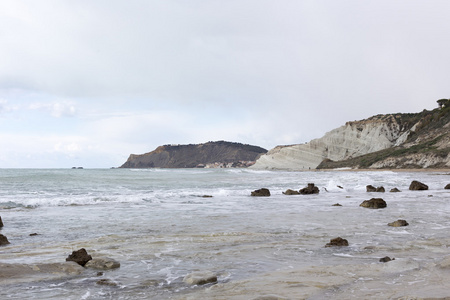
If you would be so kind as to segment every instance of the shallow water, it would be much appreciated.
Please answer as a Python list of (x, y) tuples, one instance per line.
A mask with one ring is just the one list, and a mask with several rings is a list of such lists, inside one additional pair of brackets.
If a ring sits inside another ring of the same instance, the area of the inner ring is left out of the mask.
[[(120, 169), (88, 170), (0, 170), (0, 215), (5, 225), (1, 233), (7, 236), (11, 244), (0, 248), (0, 262), (26, 264), (63, 262), (72, 251), (83, 247), (94, 257), (110, 257), (120, 261), (121, 267), (98, 276), (96, 271), (88, 269), (81, 275), (56, 279), (37, 278), (30, 281), (22, 278), (1, 285), (0, 298), (29, 299), (251, 299), (259, 295), (276, 295), (290, 299), (370, 299), (410, 297), (450, 297), (445, 285), (450, 279), (450, 270), (439, 266), (440, 261), (450, 255), (450, 191), (442, 189), (450, 180), (447, 172), (293, 172), (257, 171), (245, 169), (153, 169), (140, 170)], [(218, 274), (218, 284), (188, 287), (181, 279), (190, 272), (207, 270)], [(310, 182), (314, 182), (321, 190), (319, 195), (286, 196), (281, 193), (289, 188), (299, 190)], [(359, 207), (360, 202), (379, 196), (389, 204), (385, 209), (373, 210)], [(387, 191), (397, 186), (402, 193), (366, 193), (365, 186), (369, 184), (385, 187)], [(339, 236), (349, 240), (349, 247), (323, 248), (329, 240)], [(416, 179), (430, 186), (429, 191), (408, 191), (409, 182)], [(261, 187), (269, 188), (273, 196), (261, 198), (250, 197), (250, 192)], [(398, 219), (406, 219), (410, 226), (395, 228), (386, 225)], [(118, 286), (101, 286), (95, 282), (103, 277), (116, 282)], [(383, 256), (396, 257), (395, 261), (384, 264), (377, 262)], [(343, 207), (334, 207), (333, 203), (340, 203)]]

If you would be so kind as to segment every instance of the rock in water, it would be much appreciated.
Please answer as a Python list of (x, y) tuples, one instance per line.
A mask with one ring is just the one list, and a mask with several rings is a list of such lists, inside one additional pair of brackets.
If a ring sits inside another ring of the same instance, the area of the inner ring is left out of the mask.
[(374, 209), (384, 208), (388, 206), (387, 205), (385, 201), (383, 199), (379, 198), (371, 198), (373, 199), (363, 201), (360, 205), (362, 207)]
[(392, 260), (395, 260), (395, 258), (391, 259), (391, 258), (387, 256), (382, 258), (378, 261), (385, 263), (388, 262)]
[(2, 228), (4, 226), (0, 215), (0, 228)]
[(255, 196), (260, 197), (265, 196), (269, 196), (271, 195), (269, 190), (266, 188), (261, 188), (261, 189), (253, 191), (252, 193), (251, 191), (251, 196)]
[(406, 220), (402, 220), (400, 219), (391, 223), (388, 223), (389, 226), (396, 227), (408, 226), (409, 225)]
[(347, 240), (340, 237), (332, 239), (331, 238), (330, 242), (325, 245), (325, 247), (335, 247), (348, 246), (349, 244)]
[(196, 272), (186, 275), (183, 280), (186, 283), (190, 285), (202, 285), (210, 283), (214, 283), (217, 282), (217, 276), (211, 272), (210, 271), (206, 271), (204, 272)]
[(87, 268), (91, 268), (101, 270), (108, 270), (118, 268), (120, 267), (120, 263), (117, 261), (113, 259), (109, 258), (95, 258), (90, 260), (85, 264), (86, 269)]
[[(450, 184), (447, 184), (444, 189), (450, 189)], [(1, 219), (0, 218), (0, 220), (1, 220)]]
[(418, 181), (414, 181), (416, 180), (412, 181), (410, 185), (409, 190), (428, 190), (428, 186), (427, 185), (422, 183)]
[(369, 192), (376, 192), (376, 188), (375, 187), (371, 185), (367, 185), (366, 187), (366, 191)]
[(379, 187), (375, 187), (371, 185), (367, 185), (366, 187), (366, 191), (369, 192), (385, 192), (385, 190), (383, 186)]
[(398, 188), (394, 188), (389, 191), (391, 192), (401, 192)]
[(299, 192), (294, 190), (289, 189), (284, 192), (282, 193), (285, 195), (297, 195), (301, 194)]
[(299, 191), (301, 195), (312, 194), (318, 194), (319, 192), (319, 188), (314, 185), (316, 184), (312, 183), (308, 183), (308, 186), (304, 188)]
[(7, 237), (2, 234), (0, 234), (0, 246), (1, 246), (5, 245), (10, 244), (10, 243), (7, 238)]
[(85, 266), (88, 261), (92, 260), (92, 256), (90, 255), (88, 255), (87, 251), (83, 248), (80, 249), (76, 251), (73, 251), (71, 255), (69, 255), (66, 259), (66, 261), (73, 261), (77, 263), (82, 266)]

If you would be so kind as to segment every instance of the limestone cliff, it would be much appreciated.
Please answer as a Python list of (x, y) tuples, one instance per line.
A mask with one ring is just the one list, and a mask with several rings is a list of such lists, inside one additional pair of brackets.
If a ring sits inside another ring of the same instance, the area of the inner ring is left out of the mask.
[[(348, 122), (344, 125), (327, 133), (321, 138), (313, 140), (310, 143), (276, 147), (260, 157), (252, 168), (259, 169), (275, 169), (296, 170), (322, 168), (341, 168), (345, 167), (358, 168), (379, 168), (414, 167), (450, 167), (450, 158), (448, 154), (450, 147), (449, 141), (450, 117), (450, 107), (442, 107), (432, 111), (425, 111), (415, 114), (397, 114), (379, 115), (360, 121)], [(373, 160), (363, 162), (359, 159), (371, 153), (380, 153)], [(404, 149), (414, 149), (418, 147), (423, 150), (423, 153), (409, 152)], [(401, 153), (388, 152), (396, 150)], [(394, 159), (391, 155), (396, 155)]]
[(120, 168), (178, 168), (211, 167), (245, 167), (254, 163), (258, 156), (268, 151), (260, 147), (223, 141), (216, 142), (210, 142), (202, 144), (176, 145), (165, 145), (157, 148), (151, 152), (139, 155), (131, 154), (128, 159)]

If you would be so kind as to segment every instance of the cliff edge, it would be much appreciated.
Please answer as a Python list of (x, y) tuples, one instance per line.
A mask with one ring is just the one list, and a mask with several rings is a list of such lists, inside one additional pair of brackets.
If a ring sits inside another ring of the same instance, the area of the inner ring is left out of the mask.
[(285, 146), (278, 146), (261, 156), (251, 168), (260, 169), (303, 170), (307, 169), (360, 168), (441, 168), (450, 167), (450, 100), (442, 99), (438, 101), (440, 107), (431, 111), (425, 110), (421, 113), (409, 114), (396, 114), (378, 115), (364, 120), (349, 122), (342, 126), (327, 133), (321, 138), (310, 141), (310, 143)]

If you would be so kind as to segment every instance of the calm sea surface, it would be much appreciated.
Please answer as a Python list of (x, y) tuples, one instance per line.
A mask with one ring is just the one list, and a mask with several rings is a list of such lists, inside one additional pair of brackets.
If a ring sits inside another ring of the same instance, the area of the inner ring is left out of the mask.
[[(450, 256), (450, 190), (443, 189), (450, 181), (449, 172), (397, 172), (387, 171), (365, 172), (298, 172), (256, 171), (245, 169), (68, 169), (0, 169), (0, 212), (4, 225), (0, 232), (9, 238), (11, 245), (0, 247), (0, 263), (16, 264), (61, 263), (74, 250), (84, 248), (94, 257), (109, 257), (121, 262), (121, 267), (98, 276), (97, 271), (87, 269), (80, 275), (49, 280), (44, 278), (0, 282), (0, 299), (252, 299), (266, 295), (276, 295), (281, 299), (397, 299), (450, 297), (450, 270), (445, 263)], [(210, 271), (218, 275), (218, 284), (202, 286), (189, 286), (182, 281), (185, 275), (196, 271)], [(284, 190), (304, 188), (309, 183), (315, 183), (321, 194), (288, 196), (282, 194)], [(381, 196), (387, 203), (387, 208), (375, 210), (359, 207), (360, 202)], [(349, 240), (349, 247), (325, 248), (325, 244), (337, 236)], [(408, 191), (411, 180), (418, 180), (430, 186), (428, 191)], [(250, 192), (263, 187), (270, 189), (272, 197), (250, 197)], [(365, 186), (385, 186), (387, 193), (367, 193)], [(411, 225), (395, 228), (386, 224), (404, 218)], [(97, 285), (99, 278), (112, 280), (117, 286)], [(384, 256), (395, 257), (395, 261), (380, 264), (379, 259)], [(400, 188), (401, 193), (388, 193), (394, 187)]]

